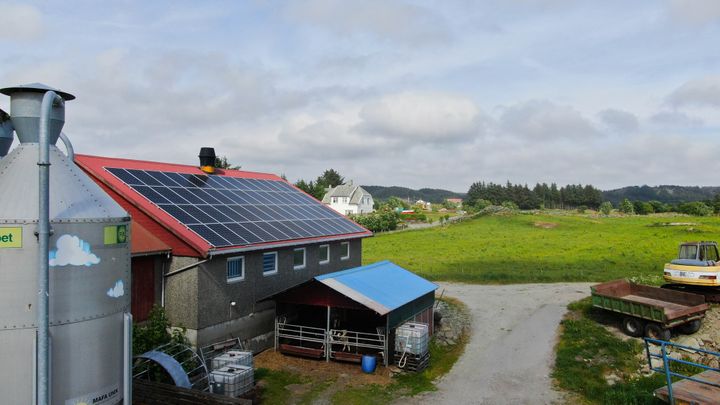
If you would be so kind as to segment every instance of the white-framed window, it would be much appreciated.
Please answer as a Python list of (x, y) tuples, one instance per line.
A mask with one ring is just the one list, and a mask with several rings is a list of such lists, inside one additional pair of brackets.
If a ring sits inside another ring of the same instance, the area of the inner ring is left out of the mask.
[(350, 243), (348, 242), (341, 242), (340, 246), (341, 248), (341, 260), (346, 260), (350, 258)]
[(227, 259), (226, 272), (227, 282), (229, 283), (236, 282), (244, 280), (244, 259), (243, 255), (238, 257), (232, 257)]
[(296, 270), (304, 269), (306, 266), (306, 248), (297, 248), (293, 250), (293, 268)]
[(333, 202), (331, 203), (336, 203), (338, 202), (338, 198), (336, 197), (332, 197), (331, 201)]
[(326, 244), (327, 245), (320, 245), (319, 247), (319, 251), (318, 255), (319, 259), (319, 264), (325, 264), (329, 263), (330, 259), (330, 246)]
[(277, 252), (268, 252), (263, 254), (263, 275), (267, 276), (268, 275), (276, 274), (278, 271), (278, 256)]

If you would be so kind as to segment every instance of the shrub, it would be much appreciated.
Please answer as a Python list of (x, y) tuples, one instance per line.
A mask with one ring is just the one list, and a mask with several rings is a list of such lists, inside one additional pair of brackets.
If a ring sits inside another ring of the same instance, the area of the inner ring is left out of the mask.
[(651, 200), (653, 201), (649, 201), (649, 203), (653, 208), (653, 212), (658, 213), (668, 212), (671, 210), (671, 206), (667, 204), (660, 202), (661, 201)]
[(492, 205), (492, 204), (493, 203), (488, 200), (484, 199), (480, 199), (475, 203), (474, 207), (479, 211), (484, 209)]
[(601, 204), (599, 208), (599, 209), (602, 214), (607, 216), (608, 215), (610, 214), (613, 208), (612, 203), (608, 201), (606, 201), (602, 203)]
[(400, 222), (400, 214), (392, 210), (386, 209), (382, 209), (372, 213), (363, 215), (356, 215), (350, 216), (354, 221), (373, 232), (379, 232), (395, 230)]
[(164, 344), (172, 342), (184, 344), (188, 343), (184, 334), (186, 328), (174, 329), (171, 334), (169, 331), (170, 325), (163, 307), (157, 306), (153, 306), (148, 318), (144, 323), (133, 326), (133, 352), (135, 356), (146, 352)]
[(580, 205), (577, 209), (577, 212), (580, 213), (585, 213), (588, 208), (588, 207), (584, 205)]
[(620, 203), (619, 207), (619, 211), (625, 214), (634, 214), (634, 207), (632, 203), (626, 198)]
[(646, 215), (654, 212), (654, 208), (653, 207), (650, 203), (641, 201), (636, 201), (634, 202), (633, 203), (633, 207), (636, 214), (641, 215)]
[(517, 204), (511, 201), (505, 201), (500, 205), (503, 207), (512, 210), (517, 210), (519, 209)]
[(714, 210), (706, 204), (702, 202), (691, 202), (687, 203), (679, 204), (678, 211), (685, 214), (695, 216), (705, 216), (710, 215)]

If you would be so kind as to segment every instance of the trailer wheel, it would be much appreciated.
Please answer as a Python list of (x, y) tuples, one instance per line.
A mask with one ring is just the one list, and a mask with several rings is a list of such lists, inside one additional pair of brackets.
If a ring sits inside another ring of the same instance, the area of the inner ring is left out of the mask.
[(622, 328), (625, 334), (634, 337), (639, 337), (643, 336), (644, 330), (644, 325), (643, 321), (637, 318), (628, 316), (628, 317), (623, 318), (622, 324)]
[(681, 325), (679, 327), (680, 332), (684, 334), (692, 334), (698, 331), (700, 328), (702, 324), (701, 320), (697, 319)]
[(653, 339), (669, 341), (671, 336), (671, 332), (669, 329), (665, 328), (659, 324), (650, 322), (645, 326), (645, 336)]

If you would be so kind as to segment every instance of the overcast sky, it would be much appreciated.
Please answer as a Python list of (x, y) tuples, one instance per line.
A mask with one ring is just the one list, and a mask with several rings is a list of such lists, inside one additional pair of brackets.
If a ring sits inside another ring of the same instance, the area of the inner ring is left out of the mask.
[[(453, 1), (319, 0), (285, 2), (263, 1), (124, 1), (0, 2), (0, 87), (40, 81), (78, 96), (67, 104), (65, 129), (78, 153), (195, 164), (200, 146), (214, 146), (217, 152), (247, 170), (285, 174), (291, 180), (315, 178), (330, 167), (359, 184), (442, 188), (463, 192), (475, 181), (526, 183), (547, 182), (592, 184), (603, 189), (642, 184), (720, 185), (720, 0), (618, 1), (527, 0)], [(0, 108), (9, 110), (9, 98), (1, 96)]]

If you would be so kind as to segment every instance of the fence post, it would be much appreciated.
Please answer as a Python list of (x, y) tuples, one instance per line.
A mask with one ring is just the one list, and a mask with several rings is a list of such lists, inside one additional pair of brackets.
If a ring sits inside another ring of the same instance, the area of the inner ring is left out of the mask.
[(674, 405), (675, 403), (672, 388), (672, 377), (670, 373), (670, 369), (669, 364), (667, 357), (666, 346), (665, 342), (661, 342), (661, 348), (664, 370), (665, 368), (666, 379), (668, 390), (669, 401), (670, 405)]

